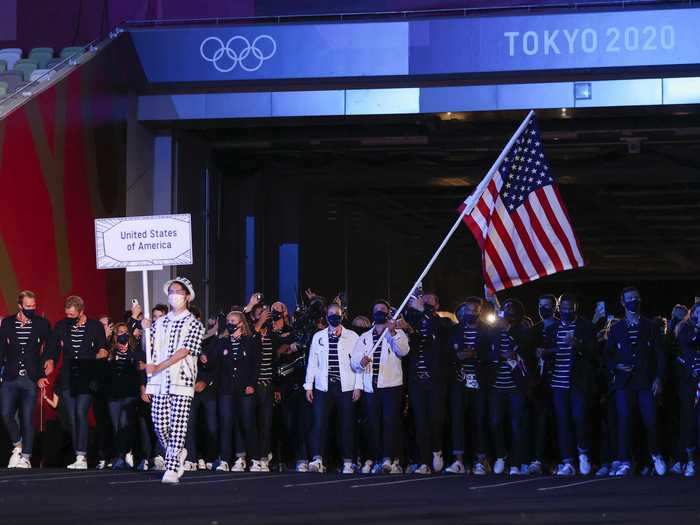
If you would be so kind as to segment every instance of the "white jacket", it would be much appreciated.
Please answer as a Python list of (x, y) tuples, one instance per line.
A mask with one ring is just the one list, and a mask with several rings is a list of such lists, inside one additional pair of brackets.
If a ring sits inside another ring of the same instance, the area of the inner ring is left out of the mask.
[[(387, 331), (381, 342), (381, 352), (377, 384), (377, 388), (387, 388), (403, 385), (403, 376), (401, 358), (407, 355), (409, 351), (409, 342), (407, 334), (403, 330), (397, 329), (394, 337)], [(373, 341), (373, 328), (360, 336), (353, 350), (351, 363), (354, 370), (362, 373), (363, 379), (363, 391), (373, 393), (372, 376), (372, 362), (363, 368), (360, 363), (364, 356), (372, 357)]]
[[(309, 353), (304, 389), (308, 391), (315, 389), (324, 392), (328, 392), (328, 328), (317, 332), (313, 337)], [(341, 388), (343, 392), (351, 391), (355, 389), (362, 389), (362, 375), (354, 371), (350, 363), (351, 354), (358, 338), (356, 333), (343, 327), (338, 342), (338, 355), (341, 383)]]

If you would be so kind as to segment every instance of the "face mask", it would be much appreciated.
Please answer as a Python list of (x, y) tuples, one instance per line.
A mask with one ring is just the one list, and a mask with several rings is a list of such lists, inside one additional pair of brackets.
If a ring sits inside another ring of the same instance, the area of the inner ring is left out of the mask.
[(227, 323), (226, 326), (226, 328), (230, 334), (236, 331), (237, 325), (232, 323)]
[(341, 316), (337, 314), (332, 314), (334, 315), (330, 315), (327, 317), (328, 323), (329, 325), (334, 328), (340, 325), (341, 321)]
[(427, 315), (431, 315), (434, 313), (435, 309), (435, 308), (433, 305), (429, 304), (425, 304), (424, 307), (424, 311)]
[(373, 320), (375, 324), (379, 324), (380, 325), (386, 323), (388, 314), (385, 312), (381, 311), (377, 311), (373, 313)]
[(117, 342), (122, 345), (126, 345), (128, 343), (129, 339), (129, 338), (128, 334), (122, 334), (117, 337)]
[(575, 313), (573, 312), (560, 312), (560, 320), (566, 323), (570, 322), (574, 319)]
[(168, 294), (168, 300), (169, 304), (172, 308), (177, 309), (184, 307), (186, 303), (186, 297), (182, 295), (178, 294)]
[(22, 311), (25, 317), (30, 320), (34, 318), (35, 312), (35, 310), (33, 309), (24, 309), (23, 307)]
[(78, 321), (78, 318), (68, 318), (68, 316), (65, 320), (67, 325), (70, 327), (71, 327), (75, 326)]
[(543, 320), (547, 320), (552, 318), (554, 314), (553, 309), (549, 307), (545, 307), (541, 306), (540, 308), (539, 306), (539, 314), (540, 316)]
[(283, 316), (281, 312), (274, 310), (271, 313), (271, 318), (273, 321), (277, 321), (283, 318)]
[(460, 318), (459, 318), (461, 323), (466, 324), (472, 325), (476, 323), (477, 322), (479, 318), (479, 314), (474, 314), (468, 313), (464, 313), (460, 314)]
[(633, 300), (624, 302), (626, 310), (631, 313), (639, 313), (640, 307), (640, 300), (636, 299)]

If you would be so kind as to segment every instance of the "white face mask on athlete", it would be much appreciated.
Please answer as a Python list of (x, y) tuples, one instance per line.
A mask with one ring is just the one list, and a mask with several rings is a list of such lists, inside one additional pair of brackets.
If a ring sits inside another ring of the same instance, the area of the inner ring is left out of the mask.
[(169, 294), (168, 299), (169, 305), (174, 309), (179, 309), (185, 307), (186, 303), (186, 296), (178, 294)]

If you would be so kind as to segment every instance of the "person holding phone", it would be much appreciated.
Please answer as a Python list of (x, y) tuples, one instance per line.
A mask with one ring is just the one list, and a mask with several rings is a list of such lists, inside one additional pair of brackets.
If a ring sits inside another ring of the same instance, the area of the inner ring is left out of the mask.
[(611, 326), (606, 346), (607, 364), (611, 379), (610, 389), (615, 400), (618, 423), (618, 444), (619, 466), (612, 474), (616, 476), (626, 476), (632, 473), (631, 460), (632, 431), (635, 419), (640, 417), (646, 432), (647, 443), (656, 474), (662, 476), (666, 474), (666, 463), (659, 451), (657, 431), (657, 416), (655, 399), (661, 392), (666, 370), (665, 355), (663, 351), (661, 334), (651, 321), (641, 315), (641, 296), (636, 287), (629, 287), (622, 290), (620, 300), (625, 310), (625, 320)]

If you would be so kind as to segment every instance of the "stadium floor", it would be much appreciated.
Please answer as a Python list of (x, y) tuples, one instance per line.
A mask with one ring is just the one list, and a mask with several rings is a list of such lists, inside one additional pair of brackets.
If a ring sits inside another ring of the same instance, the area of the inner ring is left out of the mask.
[(611, 479), (580, 478), (558, 479), (547, 477), (510, 478), (503, 476), (470, 477), (437, 475), (427, 477), (407, 476), (351, 476), (286, 473), (238, 474), (201, 472), (187, 473), (178, 486), (163, 486), (157, 473), (97, 471), (71, 472), (63, 470), (0, 471), (0, 522), (4, 524), (39, 523), (107, 523), (144, 524), (153, 523), (221, 525), (247, 523), (300, 524), (319, 523), (470, 523), (553, 523), (671, 523), (675, 525), (700, 522), (700, 481), (676, 477)]

